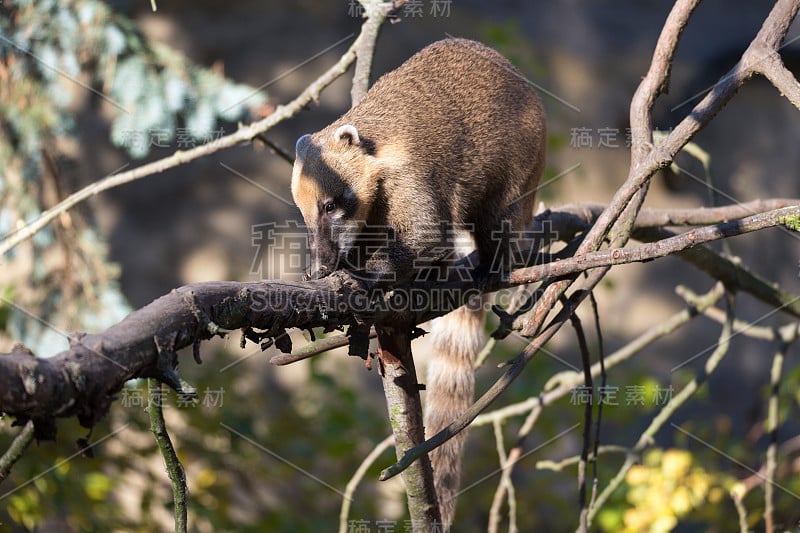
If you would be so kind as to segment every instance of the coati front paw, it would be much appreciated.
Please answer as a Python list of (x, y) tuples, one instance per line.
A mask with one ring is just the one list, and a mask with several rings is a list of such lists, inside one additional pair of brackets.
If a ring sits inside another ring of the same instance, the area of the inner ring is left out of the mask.
[(472, 276), (473, 282), (478, 289), (482, 292), (490, 285), (490, 281), (494, 278), (496, 273), (490, 264), (480, 263), (472, 270)]
[(302, 281), (307, 281), (320, 279), (332, 274), (329, 268), (325, 266), (321, 266), (317, 268), (312, 267), (308, 267), (303, 274)]

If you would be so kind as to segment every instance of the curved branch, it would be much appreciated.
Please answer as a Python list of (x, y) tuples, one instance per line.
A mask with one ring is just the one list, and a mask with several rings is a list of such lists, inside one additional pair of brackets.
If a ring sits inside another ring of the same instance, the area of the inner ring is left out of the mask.
[[(272, 114), (247, 126), (240, 126), (237, 131), (188, 150), (178, 150), (172, 155), (127, 171), (111, 175), (89, 185), (67, 197), (61, 202), (44, 212), (35, 220), (15, 230), (0, 242), (0, 256), (29, 239), (61, 214), (83, 201), (101, 192), (181, 165), (224, 149), (248, 142), (299, 112), (312, 101), (317, 101), (321, 91), (346, 72), (355, 59), (357, 50), (361, 49), (369, 39), (378, 37), (365, 31), (373, 25), (373, 19), (369, 17), (362, 26), (362, 31), (352, 44), (336, 63), (309, 85), (293, 100), (287, 104), (278, 106)], [(375, 11), (375, 16), (386, 16), (379, 11)]]
[(657, 42), (648, 72), (638, 87), (630, 105), (630, 120), (632, 145), (631, 149), (633, 162), (631, 168), (648, 154), (648, 146), (652, 146), (651, 110), (657, 97), (668, 89), (673, 57), (681, 35), (700, 0), (682, 0), (677, 2), (670, 12)]
[(7, 479), (12, 467), (22, 456), (27, 448), (33, 440), (34, 432), (34, 426), (32, 421), (28, 421), (25, 425), (20, 433), (16, 436), (11, 444), (4, 454), (0, 458), (0, 483)]
[(351, 91), (351, 106), (355, 106), (367, 92), (369, 88), (369, 82), (375, 45), (381, 29), (387, 16), (391, 16), (405, 1), (384, 2), (380, 0), (360, 0), (367, 19), (362, 27), (361, 33), (363, 37), (355, 50), (356, 62)]
[(339, 533), (348, 533), (348, 520), (350, 508), (353, 498), (356, 489), (368, 470), (381, 455), (394, 444), (394, 435), (389, 435), (374, 448), (361, 463), (346, 486), (344, 493), (340, 512)]

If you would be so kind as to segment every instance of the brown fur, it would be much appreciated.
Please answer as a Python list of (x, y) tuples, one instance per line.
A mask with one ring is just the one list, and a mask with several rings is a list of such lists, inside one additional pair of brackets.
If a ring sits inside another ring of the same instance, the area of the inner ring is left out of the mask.
[[(508, 221), (512, 230), (521, 230), (531, 221), (536, 187), (544, 166), (546, 133), (541, 103), (521, 74), (501, 55), (480, 43), (461, 39), (447, 39), (428, 46), (393, 71), (380, 78), (359, 103), (331, 125), (299, 140), (291, 191), (308, 225), (311, 246), (318, 254), (310, 271), (319, 277), (343, 266), (341, 261), (365, 224), (390, 227), (396, 237), (381, 252), (344, 265), (348, 269), (395, 274), (399, 282), (411, 275), (413, 262), (431, 248), (430, 227), (442, 222), (470, 225), (483, 267), (495, 260), (496, 236), (502, 221)], [(433, 341), (440, 361), (433, 363), (428, 385), (426, 424), (429, 435), (435, 433), (468, 407), (472, 399), (474, 357), (480, 347), (483, 311), (461, 309), (436, 322)], [(444, 523), (451, 523), (458, 481), (463, 437), (454, 438), (431, 455)], [(437, 242), (453, 243), (442, 233)]]

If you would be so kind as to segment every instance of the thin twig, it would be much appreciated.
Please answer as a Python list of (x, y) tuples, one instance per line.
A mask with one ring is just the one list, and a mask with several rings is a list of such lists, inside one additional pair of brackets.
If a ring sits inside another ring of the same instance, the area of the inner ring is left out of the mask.
[[(518, 431), (515, 445), (508, 454), (501, 473), (501, 478), (494, 495), (490, 513), (490, 519), (488, 528), (490, 532), (496, 532), (499, 525), (499, 512), (504, 496), (508, 495), (509, 515), (509, 531), (516, 528), (516, 502), (515, 495), (511, 492), (513, 488), (511, 477), (514, 467), (522, 456), (525, 439), (530, 433), (542, 410), (541, 405), (535, 405), (530, 410), (522, 426)], [(495, 424), (499, 424), (505, 419), (500, 417), (490, 418), (485, 418)], [(474, 425), (483, 425), (476, 420)], [(493, 413), (485, 413), (489, 416)]]
[[(545, 460), (538, 461), (535, 466), (536, 469), (553, 471), (558, 472), (577, 464), (582, 460), (580, 455), (576, 455), (571, 457), (563, 459), (559, 461)], [(631, 454), (633, 451), (623, 446), (613, 445), (602, 445), (590, 456), (590, 460), (596, 461), (597, 457), (601, 454), (614, 453)]]
[[(497, 452), (501, 469), (501, 477), (490, 509), (488, 533), (497, 533), (498, 528), (501, 520), (500, 511), (502, 503), (502, 497), (497, 494), (508, 493), (507, 501), (509, 506), (509, 532), (517, 532), (516, 517), (516, 502), (514, 486), (510, 476), (510, 472), (516, 461), (510, 461), (508, 456), (505, 452), (505, 446), (502, 431), (502, 425), (500, 420), (495, 420), (493, 424)], [(504, 488), (500, 490), (501, 485)]]
[(737, 512), (739, 523), (739, 529), (740, 533), (749, 533), (750, 531), (747, 520), (747, 509), (744, 507), (743, 498), (736, 489), (738, 487), (734, 487), (734, 490), (731, 491), (731, 497)]
[[(724, 288), (722, 284), (716, 284), (712, 290), (705, 294), (693, 299), (689, 307), (676, 313), (666, 320), (655, 325), (627, 344), (607, 357), (605, 363), (606, 369), (611, 368), (627, 360), (657, 340), (671, 334), (705, 309), (715, 304), (724, 294)], [(583, 377), (580, 372), (567, 371), (555, 375), (548, 380), (541, 395), (481, 415), (474, 420), (473, 425), (478, 426), (492, 423), (494, 419), (503, 419), (524, 414), (541, 407), (546, 406), (565, 396), (582, 383)], [(600, 375), (601, 368), (599, 363), (592, 366), (592, 374), (595, 378)]]
[[(734, 322), (733, 331), (735, 335), (743, 335), (750, 338), (769, 341), (779, 341), (785, 343), (792, 343), (800, 334), (798, 327), (800, 323), (797, 322), (784, 325), (777, 329), (772, 327), (758, 326), (754, 324), (737, 318)], [(724, 323), (725, 319), (725, 312), (717, 307), (710, 307), (702, 311), (703, 315), (720, 324)]]
[[(740, 495), (742, 497), (746, 496), (754, 488), (763, 484), (766, 477), (766, 465), (762, 465), (759, 469), (746, 478), (737, 483), (738, 489), (742, 491)], [(783, 455), (788, 456), (797, 452), (800, 448), (800, 434), (786, 441), (780, 445), (777, 450), (777, 455)], [(797, 467), (793, 468), (796, 472)]]
[(774, 517), (774, 488), (777, 459), (779, 414), (778, 409), (780, 384), (784, 360), (788, 344), (780, 342), (774, 356), (770, 374), (770, 389), (766, 427), (769, 437), (769, 445), (766, 452), (765, 498), (765, 508), (764, 515), (766, 532), (771, 533), (775, 530)]
[(339, 533), (347, 533), (350, 531), (348, 521), (350, 508), (355, 491), (368, 470), (382, 454), (394, 444), (394, 437), (391, 435), (376, 445), (359, 466), (347, 484), (343, 496), (342, 505), (340, 510)]
[(187, 489), (185, 472), (178, 458), (168, 433), (163, 415), (163, 386), (157, 379), (148, 378), (149, 398), (147, 410), (149, 414), (151, 431), (154, 435), (159, 449), (165, 461), (166, 466), (172, 485), (174, 503), (175, 529), (176, 533), (185, 533), (187, 529)]
[[(289, 354), (278, 354), (270, 358), (270, 363), (277, 366), (287, 365), (334, 349), (343, 347), (348, 345), (350, 338), (346, 335), (342, 334), (323, 338), (305, 345), (293, 351)], [(377, 334), (373, 327), (368, 335), (370, 339), (376, 338)]]
[(589, 525), (611, 495), (619, 486), (634, 463), (637, 455), (652, 444), (655, 433), (661, 429), (679, 407), (692, 397), (713, 372), (729, 350), (732, 331), (734, 310), (733, 297), (728, 294), (727, 301), (727, 320), (723, 326), (715, 349), (709, 357), (701, 371), (674, 396), (670, 400), (659, 412), (641, 435), (632, 449), (635, 454), (629, 455), (614, 477), (597, 497), (596, 506), (589, 510)]
[(570, 317), (570, 321), (576, 334), (580, 350), (584, 382), (583, 384), (588, 390), (589, 398), (584, 408), (584, 416), (583, 439), (578, 468), (579, 507), (580, 511), (579, 518), (579, 531), (586, 533), (588, 529), (587, 519), (586, 476), (587, 464), (592, 446), (592, 413), (595, 397), (595, 391), (592, 377), (589, 350), (580, 319), (574, 312)]
[[(717, 253), (706, 246), (698, 246), (676, 252), (675, 256), (691, 264), (711, 277), (723, 282), (730, 287), (734, 287), (741, 292), (746, 292), (765, 303), (787, 314), (800, 318), (800, 299), (795, 295), (783, 289), (775, 283), (752, 271), (747, 267), (736, 257), (727, 257)], [(635, 237), (645, 242), (653, 242), (674, 236), (674, 232), (661, 228), (648, 228), (635, 232)]]
[(285, 150), (263, 134), (259, 133), (253, 138), (257, 139), (270, 148), (272, 152), (285, 161), (290, 165), (294, 166), (294, 158)]
[(25, 451), (32, 441), (34, 436), (34, 422), (29, 420), (20, 432), (14, 439), (9, 447), (0, 458), (0, 483), (7, 479), (13, 466), (23, 455)]
[(605, 358), (604, 345), (598, 304), (593, 292), (591, 292), (589, 297), (593, 312), (598, 345), (598, 362), (600, 366), (600, 374), (601, 380), (598, 408), (595, 436), (594, 439), (594, 459), (592, 460), (593, 470), (592, 493), (588, 508), (593, 508), (596, 499), (598, 483), (598, 463), (600, 440), (600, 435), (602, 423), (603, 406), (605, 402), (604, 394), (606, 390), (607, 378), (605, 363)]

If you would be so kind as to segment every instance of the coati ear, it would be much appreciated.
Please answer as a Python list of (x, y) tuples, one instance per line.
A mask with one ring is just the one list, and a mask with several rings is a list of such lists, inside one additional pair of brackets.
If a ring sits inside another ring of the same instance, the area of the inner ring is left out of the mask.
[(338, 142), (344, 141), (349, 143), (350, 145), (359, 146), (361, 142), (358, 132), (355, 126), (351, 124), (346, 124), (341, 126), (335, 131), (334, 135), (334, 139)]
[(309, 144), (310, 146), (311, 137), (309, 134), (305, 134), (298, 139), (296, 143), (296, 159), (300, 160), (304, 160)]

